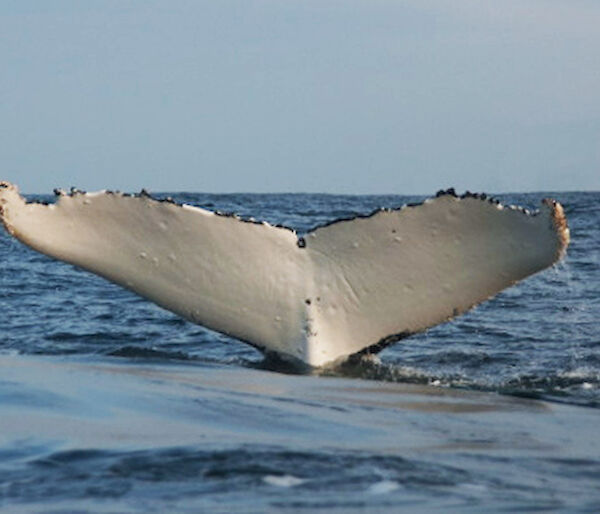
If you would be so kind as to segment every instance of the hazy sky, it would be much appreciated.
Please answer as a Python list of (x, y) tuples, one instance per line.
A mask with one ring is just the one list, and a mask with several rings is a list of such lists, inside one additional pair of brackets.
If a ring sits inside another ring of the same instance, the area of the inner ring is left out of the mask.
[(231, 192), (432, 193), (443, 186), (481, 191), (600, 190), (600, 0), (338, 0), (42, 1), (0, 1), (0, 178), (18, 183), (24, 192), (49, 192), (55, 186), (89, 189)]

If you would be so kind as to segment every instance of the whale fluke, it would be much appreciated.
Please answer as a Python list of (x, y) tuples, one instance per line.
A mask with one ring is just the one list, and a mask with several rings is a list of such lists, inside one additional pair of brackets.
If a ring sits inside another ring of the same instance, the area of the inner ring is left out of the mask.
[(127, 195), (105, 191), (92, 193), (58, 191), (56, 204), (27, 203), (12, 183), (0, 182), (0, 216), (7, 231), (33, 249), (88, 270), (122, 286), (191, 321), (232, 336), (261, 349), (317, 367), (360, 352), (376, 351), (399, 339), (450, 319), (516, 282), (555, 263), (563, 255), (570, 239), (562, 205), (547, 198), (535, 213), (501, 204), (482, 195), (466, 194), (459, 197), (450, 189), (420, 204), (376, 211), (370, 215), (337, 221), (316, 228), (299, 237), (293, 230), (224, 215), (192, 206), (157, 200), (147, 194)]

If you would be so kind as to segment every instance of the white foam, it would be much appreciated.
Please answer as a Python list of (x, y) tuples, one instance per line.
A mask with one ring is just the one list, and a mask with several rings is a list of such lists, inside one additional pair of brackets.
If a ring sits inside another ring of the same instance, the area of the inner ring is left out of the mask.
[(287, 488), (296, 486), (301, 484), (305, 482), (305, 480), (295, 476), (286, 474), (287, 475), (267, 475), (263, 477), (263, 481), (269, 485), (279, 487), (285, 487)]
[(390, 480), (382, 480), (370, 486), (367, 491), (370, 494), (378, 495), (381, 494), (387, 494), (400, 488), (400, 484), (398, 482)]

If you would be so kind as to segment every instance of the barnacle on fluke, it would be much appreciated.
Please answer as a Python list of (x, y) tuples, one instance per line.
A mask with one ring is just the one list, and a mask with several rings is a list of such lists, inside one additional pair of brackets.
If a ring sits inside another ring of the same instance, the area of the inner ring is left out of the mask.
[(70, 194), (56, 189), (57, 202), (50, 206), (25, 201), (14, 185), (0, 182), (0, 216), (8, 232), (38, 251), (94, 272), (188, 319), (237, 338), (270, 353), (317, 367), (359, 353), (375, 352), (396, 341), (458, 315), (514, 283), (555, 263), (564, 253), (570, 237), (563, 209), (555, 200), (543, 200), (540, 210), (533, 213), (511, 206), (506, 207), (486, 195), (467, 192), (459, 196), (452, 187), (420, 203), (380, 209), (316, 226), (301, 235), (289, 228), (173, 202), (172, 198), (155, 199), (145, 190), (134, 196), (113, 192), (84, 193), (72, 188)]

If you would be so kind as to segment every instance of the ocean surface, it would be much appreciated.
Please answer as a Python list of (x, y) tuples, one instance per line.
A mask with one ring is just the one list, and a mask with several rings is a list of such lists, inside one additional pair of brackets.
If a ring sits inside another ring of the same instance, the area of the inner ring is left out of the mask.
[[(455, 320), (394, 344), (375, 358), (305, 375), (264, 359), (254, 348), (187, 322), (99, 278), (29, 250), (0, 229), (0, 512), (441, 512), (524, 511), (600, 512), (600, 193), (553, 193), (496, 196), (503, 202), (534, 208), (548, 195), (564, 204), (572, 238), (566, 259), (556, 266), (528, 279)], [(417, 201), (422, 197), (219, 194), (169, 194), (177, 201), (262, 219), (302, 231), (334, 219)], [(53, 197), (29, 197), (53, 202)]]

